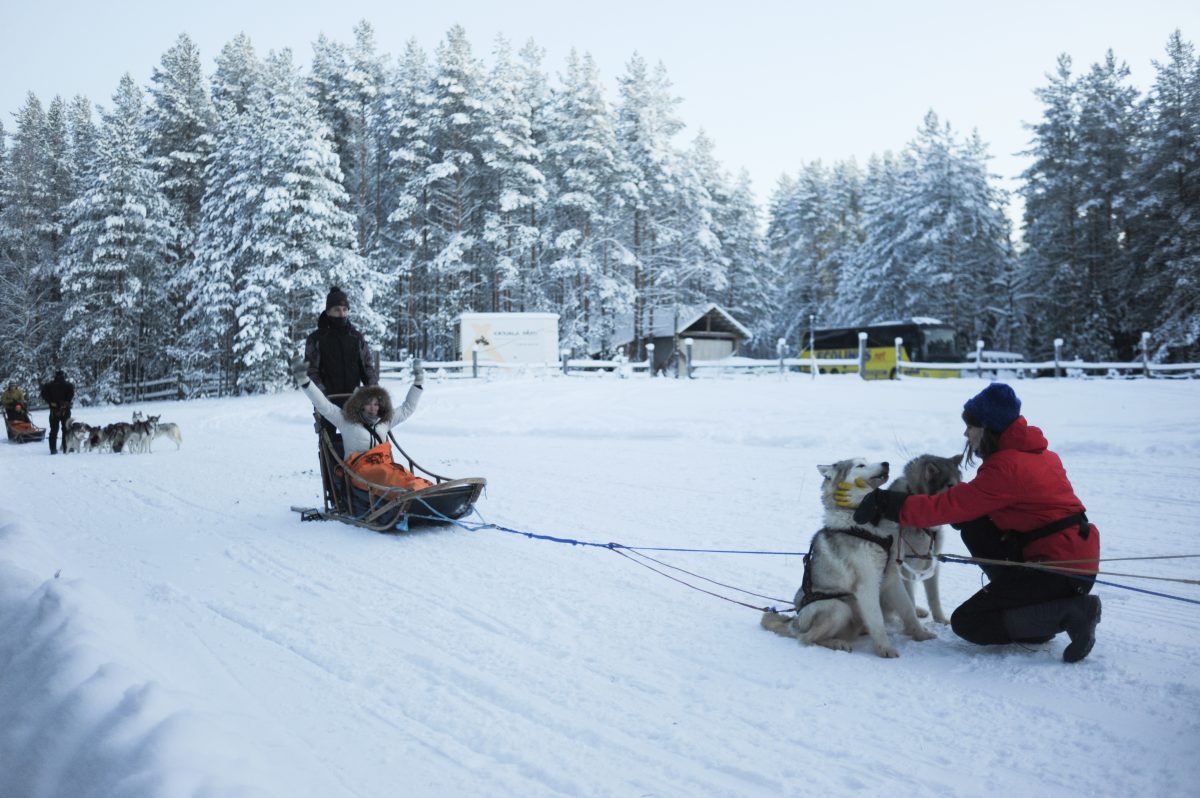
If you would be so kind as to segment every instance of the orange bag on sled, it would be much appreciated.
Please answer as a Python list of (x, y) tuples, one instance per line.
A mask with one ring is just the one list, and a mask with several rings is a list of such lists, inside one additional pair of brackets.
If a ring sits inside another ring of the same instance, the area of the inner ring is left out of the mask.
[[(416, 476), (402, 466), (394, 462), (390, 442), (385, 441), (364, 452), (352, 455), (345, 460), (352, 473), (372, 483), (410, 490), (420, 490), (432, 486), (432, 482)], [(355, 487), (364, 490), (369, 490), (371, 486), (351, 476), (351, 480)]]

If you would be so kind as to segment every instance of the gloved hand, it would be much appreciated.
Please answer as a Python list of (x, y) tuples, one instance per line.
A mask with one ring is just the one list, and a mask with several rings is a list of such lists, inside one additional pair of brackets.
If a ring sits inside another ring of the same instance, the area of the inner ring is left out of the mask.
[(423, 388), (424, 380), (424, 369), (421, 360), (418, 358), (414, 358), (412, 364), (412, 370), (415, 386)]
[(302, 356), (297, 355), (290, 362), (290, 370), (298, 386), (302, 388), (306, 387), (310, 381), (308, 374), (308, 364)]
[(869, 523), (873, 525), (878, 525), (883, 517), (898, 524), (901, 510), (908, 498), (909, 494), (903, 492), (883, 489), (876, 489), (865, 496), (854, 513), (853, 520), (857, 523)]
[[(850, 492), (853, 488), (853, 484), (846, 482), (841, 482), (836, 485), (833, 496), (834, 502), (838, 507), (846, 509), (855, 509), (858, 505), (853, 502)], [(864, 483), (861, 487), (867, 487)]]

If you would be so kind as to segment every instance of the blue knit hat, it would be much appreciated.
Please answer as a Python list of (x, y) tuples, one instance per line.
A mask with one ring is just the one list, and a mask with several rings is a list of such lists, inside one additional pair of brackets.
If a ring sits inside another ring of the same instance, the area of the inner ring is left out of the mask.
[(964, 404), (964, 420), (977, 422), (972, 426), (981, 426), (998, 434), (1003, 432), (1020, 414), (1021, 402), (1011, 387), (1002, 383), (992, 383)]

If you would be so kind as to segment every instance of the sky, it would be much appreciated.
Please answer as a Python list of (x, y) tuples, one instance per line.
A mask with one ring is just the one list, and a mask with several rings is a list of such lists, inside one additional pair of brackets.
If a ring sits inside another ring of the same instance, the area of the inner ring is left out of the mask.
[(761, 0), (728, 3), (634, 0), (566, 4), (558, 1), (397, 3), (392, 0), (281, 0), (184, 3), (65, 0), (53, 3), (3, 2), (0, 30), (0, 110), (7, 126), (31, 89), (43, 99), (80, 93), (106, 105), (126, 70), (143, 85), (181, 31), (195, 39), (210, 70), (221, 47), (239, 32), (248, 33), (260, 54), (287, 46), (307, 65), (317, 35), (350, 43), (357, 20), (372, 22), (380, 50), (395, 55), (413, 37), (431, 54), (452, 24), (463, 24), (477, 54), (486, 58), (498, 34), (519, 45), (531, 37), (546, 50), (546, 67), (559, 72), (571, 47), (593, 54), (616, 99), (615, 81), (635, 50), (651, 63), (663, 61), (679, 97), (684, 145), (702, 128), (716, 142), (716, 155), (732, 175), (746, 168), (763, 203), (784, 173), (795, 174), (803, 162), (854, 160), (864, 166), (871, 154), (900, 149), (913, 138), (927, 111), (933, 110), (963, 136), (976, 128), (994, 156), (992, 168), (1010, 189), (1029, 160), (1018, 155), (1030, 142), (1023, 124), (1038, 120), (1041, 108), (1033, 94), (1064, 51), (1074, 59), (1077, 73), (1103, 58), (1109, 47), (1130, 66), (1132, 84), (1145, 90), (1153, 81), (1152, 59), (1162, 59), (1168, 37), (1178, 27), (1189, 42), (1200, 41), (1200, 6), (1192, 0), (1149, 0), (1145, 2), (1016, 0), (998, 5), (931, 0), (831, 3)]
[[(847, 653), (801, 644), (761, 629), (762, 606), (787, 607), (803, 577), (802, 553), (823, 521), (818, 464), (858, 456), (899, 466), (921, 452), (949, 455), (962, 451), (961, 404), (987, 383), (977, 378), (863, 382), (855, 375), (727, 375), (689, 380), (522, 374), (458, 380), (430, 370), (417, 412), (394, 430), (405, 451), (434, 471), (489, 480), (477, 509), (495, 526), (568, 540), (646, 548), (638, 552), (536, 539), (497, 529), (436, 527), (390, 536), (333, 521), (305, 523), (289, 508), (321, 502), (311, 404), (299, 393), (75, 409), (74, 417), (96, 425), (129, 419), (135, 409), (180, 425), (182, 446), (159, 438), (150, 454), (85, 453), (51, 457), (45, 442), (0, 447), (0, 794), (8, 798), (630, 798), (756, 798), (902, 795), (913, 798), (1195, 796), (1200, 777), (1200, 597), (1195, 520), (1200, 511), (1200, 379), (1014, 379), (1026, 417), (1045, 431), (1102, 540), (1101, 616), (1092, 653), (1076, 665), (1062, 663), (1065, 634), (1039, 645), (973, 646), (930, 617), (922, 622), (937, 638), (917, 642), (892, 621), (887, 632), (899, 658), (881, 659), (865, 636)], [(982, 586), (977, 566), (949, 561), (937, 569), (941, 605), (948, 614)], [(959, 535), (949, 529), (944, 552), (965, 554)], [(400, 397), (408, 380), (385, 376), (382, 386)]]

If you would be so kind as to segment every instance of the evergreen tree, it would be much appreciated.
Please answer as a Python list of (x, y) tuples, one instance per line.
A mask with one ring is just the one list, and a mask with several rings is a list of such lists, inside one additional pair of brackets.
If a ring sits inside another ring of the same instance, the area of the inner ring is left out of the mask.
[(1095, 64), (1079, 82), (1080, 111), (1078, 132), (1081, 198), (1079, 228), (1080, 271), (1080, 293), (1084, 309), (1070, 331), (1079, 353), (1088, 359), (1107, 360), (1119, 354), (1130, 357), (1137, 337), (1126, 319), (1125, 296), (1131, 273), (1126, 244), (1130, 231), (1132, 165), (1137, 139), (1136, 89), (1124, 84), (1130, 72), (1123, 63), (1118, 64), (1110, 49), (1103, 64)]
[(124, 395), (122, 384), (163, 375), (167, 367), (164, 344), (175, 336), (168, 315), (160, 312), (166, 301), (165, 285), (172, 266), (176, 235), (169, 206), (148, 161), (144, 130), (144, 109), (141, 91), (127, 73), (114, 96), (112, 111), (104, 114), (94, 168), (84, 191), (69, 207), (69, 235), (63, 249), (62, 261), (66, 332), (63, 342), (64, 358), (83, 378), (76, 382), (84, 399), (118, 402)]
[(376, 238), (380, 222), (386, 214), (381, 208), (379, 192), (383, 164), (380, 160), (381, 144), (377, 137), (383, 130), (378, 117), (384, 110), (380, 99), (387, 82), (387, 59), (376, 52), (375, 34), (369, 22), (361, 21), (355, 26), (355, 44), (350, 48), (320, 36), (314, 47), (314, 58), (310, 79), (321, 118), (330, 130), (334, 149), (339, 158), (343, 179), (356, 220), (357, 248), (365, 256), (377, 246)]
[[(671, 260), (681, 233), (672, 217), (679, 199), (678, 159), (672, 147), (672, 139), (683, 127), (674, 113), (680, 100), (671, 93), (671, 86), (662, 63), (650, 72), (641, 56), (635, 53), (626, 66), (626, 72), (619, 80), (621, 99), (618, 109), (617, 136), (628, 163), (632, 195), (623, 220), (622, 241), (632, 260), (632, 280), (635, 293), (634, 312), (634, 338), (641, 343), (644, 330), (654, 328), (656, 316), (668, 311), (672, 298), (664, 286), (674, 285)], [(645, 354), (639, 351), (631, 354), (638, 360)]]
[(373, 268), (385, 275), (384, 306), (391, 308), (394, 333), (389, 333), (395, 358), (403, 351), (430, 352), (429, 328), (425, 321), (432, 314), (436, 299), (423, 286), (428, 283), (426, 266), (431, 260), (431, 233), (429, 219), (429, 194), (425, 179), (431, 160), (432, 78), (427, 56), (414, 40), (410, 40), (392, 78), (384, 110), (385, 128), (380, 138), (386, 142), (388, 164), (382, 175), (381, 204), (389, 211), (380, 236), (381, 244), (372, 254)]
[(1151, 332), (1158, 359), (1172, 358), (1186, 362), (1200, 358), (1200, 62), (1191, 43), (1184, 41), (1178, 29), (1168, 40), (1166, 61), (1155, 64), (1156, 76), (1146, 107), (1145, 144), (1136, 168), (1138, 195), (1134, 263), (1140, 264), (1134, 284), (1138, 286), (1138, 305), (1145, 310), (1138, 320), (1142, 329)]
[(1045, 347), (1056, 337), (1068, 337), (1070, 331), (1062, 328), (1061, 321), (1071, 319), (1060, 309), (1080, 300), (1077, 279), (1080, 273), (1079, 230), (1080, 207), (1083, 201), (1078, 130), (1079, 102), (1076, 80), (1071, 76), (1071, 59), (1065, 54), (1059, 56), (1055, 73), (1048, 76), (1049, 85), (1034, 91), (1044, 105), (1041, 121), (1030, 126), (1034, 137), (1029, 152), (1036, 159), (1023, 175), (1025, 182), (1020, 190), (1025, 200), (1023, 238), (1026, 245), (1021, 271), (1022, 297), (1030, 306), (1030, 341), (1040, 348), (1029, 353), (1035, 357), (1046, 357), (1053, 353)]
[(902, 159), (887, 151), (883, 156), (872, 156), (868, 162), (867, 173), (862, 188), (862, 205), (861, 242), (854, 248), (838, 279), (835, 302), (825, 316), (827, 323), (849, 325), (902, 317), (905, 312), (901, 282), (906, 279), (906, 264), (898, 245), (908, 224), (895, 200), (904, 189), (906, 179)]
[(31, 91), (16, 117), (17, 125), (11, 148), (6, 152), (4, 178), (0, 186), (0, 353), (0, 366), (22, 381), (35, 382), (56, 356), (57, 311), (53, 289), (53, 263), (56, 233), (53, 178), (54, 170), (47, 117), (40, 100)]
[(250, 38), (245, 33), (240, 33), (224, 46), (216, 59), (217, 67), (211, 82), (212, 102), (219, 115), (224, 118), (242, 113), (247, 109), (254, 88), (261, 79), (262, 64), (256, 54)]
[(674, 214), (674, 226), (679, 232), (669, 274), (664, 281), (668, 280), (675, 307), (695, 308), (721, 296), (728, 286), (729, 255), (725, 248), (726, 231), (723, 226), (722, 209), (728, 205), (730, 197), (729, 182), (714, 154), (714, 143), (702, 129), (697, 135), (690, 150), (679, 156), (680, 191)]
[(551, 184), (546, 231), (548, 267), (553, 278), (544, 287), (553, 308), (560, 313), (560, 335), (564, 347), (612, 354), (616, 320), (631, 311), (635, 292), (624, 264), (632, 258), (620, 242), (618, 227), (620, 216), (631, 200), (627, 178), (628, 168), (617, 140), (613, 115), (604, 97), (604, 88), (592, 56), (570, 51), (561, 85), (553, 90), (548, 111), (546, 170)]
[[(322, 124), (289, 50), (270, 54), (262, 69), (262, 82), (253, 87), (245, 113), (235, 119), (232, 141), (220, 140), (228, 149), (232, 171), (224, 176), (214, 173), (200, 239), (206, 246), (203, 269), (214, 277), (209, 296), (217, 300), (231, 298), (236, 311), (231, 344), (238, 391), (275, 390), (287, 384), (287, 362), (321, 306), (329, 284), (339, 284), (351, 295), (357, 322), (369, 336), (378, 332), (379, 322), (371, 307), (372, 291), (364, 264), (355, 251), (353, 219), (327, 129)], [(236, 216), (245, 220), (234, 233), (209, 227)]]
[(778, 309), (776, 289), (781, 279), (768, 252), (766, 240), (760, 231), (760, 213), (755, 200), (748, 172), (742, 169), (731, 194), (719, 213), (723, 246), (728, 258), (727, 271), (727, 286), (720, 299), (728, 311), (751, 330), (753, 337), (748, 343), (749, 353), (759, 356), (775, 355), (774, 324)]
[(485, 176), (481, 147), (488, 116), (484, 100), (482, 68), (474, 57), (464, 29), (455, 25), (437, 50), (431, 102), (428, 112), (429, 164), (409, 193), (422, 196), (426, 224), (422, 246), (414, 265), (433, 302), (432, 312), (423, 319), (428, 339), (426, 354), (435, 358), (452, 356), (454, 351), (453, 322), (458, 314), (478, 307), (484, 289), (479, 241), (483, 227)]
[(482, 308), (492, 311), (510, 311), (515, 308), (540, 307), (542, 303), (533, 288), (540, 263), (541, 211), (547, 200), (547, 192), (541, 166), (543, 156), (534, 141), (534, 109), (541, 104), (537, 81), (529, 81), (530, 70), (537, 70), (536, 51), (526, 50), (526, 60), (522, 65), (514, 60), (507, 41), (500, 36), (493, 53), (494, 64), (487, 83), (487, 104), (489, 112), (481, 145), (481, 157), (486, 169), (484, 177), (486, 194), (482, 236), (487, 272), (488, 294), (482, 297)]

